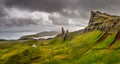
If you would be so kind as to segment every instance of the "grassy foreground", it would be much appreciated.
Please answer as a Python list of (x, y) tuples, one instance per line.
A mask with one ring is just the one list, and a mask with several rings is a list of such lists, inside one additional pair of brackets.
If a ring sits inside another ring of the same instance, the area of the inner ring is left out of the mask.
[[(79, 35), (75, 33), (71, 33), (70, 36), (72, 36), (72, 38), (65, 41), (62, 40), (61, 36), (57, 37), (53, 39), (47, 40), (40, 40), (36, 42), (34, 41), (25, 41), (27, 42), (22, 41), (12, 44), (14, 43), (9, 43), (9, 41), (5, 44), (0, 44), (0, 64), (120, 64), (120, 37), (119, 39), (120, 34), (117, 32), (111, 33), (107, 33), (99, 31), (96, 30), (91, 32), (80, 34)], [(38, 46), (36, 47), (32, 47), (33, 44), (35, 44)]]

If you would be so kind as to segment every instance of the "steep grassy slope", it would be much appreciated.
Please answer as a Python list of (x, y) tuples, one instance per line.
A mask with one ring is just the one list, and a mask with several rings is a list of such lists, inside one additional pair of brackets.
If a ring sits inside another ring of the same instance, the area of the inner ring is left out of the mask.
[(36, 43), (37, 47), (35, 48), (30, 45), (35, 43), (34, 42), (33, 40), (33, 43), (29, 41), (27, 42), (31, 44), (25, 44), (21, 43), (17, 44), (12, 47), (6, 48), (1, 48), (0, 51), (0, 64), (112, 64), (119, 64), (120, 62), (120, 45), (118, 45), (119, 43), (119, 34), (118, 32), (109, 34), (108, 32), (108, 34), (104, 32), (95, 30), (95, 31), (85, 33), (80, 35), (73, 33), (70, 34), (75, 36), (70, 40), (63, 41), (61, 37), (60, 36), (50, 40), (46, 41), (39, 41)]
[[(97, 12), (92, 12), (91, 17), (89, 24), (85, 29), (85, 30), (74, 32), (71, 33), (67, 32), (63, 34), (58, 35), (58, 36), (52, 39), (45, 40), (41, 40), (15, 41), (0, 41), (1, 42), (3, 42), (0, 45), (0, 64), (120, 64), (120, 26), (120, 16), (113, 16), (105, 13)], [(31, 45), (36, 44), (37, 47)], [(17, 42), (15, 43), (10, 43), (12, 42)], [(5, 43), (6, 42), (8, 43)]]

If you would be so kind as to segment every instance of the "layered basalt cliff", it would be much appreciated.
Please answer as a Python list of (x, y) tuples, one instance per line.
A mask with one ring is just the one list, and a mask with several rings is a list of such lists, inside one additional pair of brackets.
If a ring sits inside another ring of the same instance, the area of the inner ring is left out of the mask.
[(89, 21), (88, 25), (85, 29), (85, 32), (93, 31), (94, 30), (98, 30), (108, 32), (115, 32), (120, 30), (120, 16), (111, 15), (106, 13), (102, 13), (98, 11), (94, 12), (95, 11), (91, 11), (90, 21)]

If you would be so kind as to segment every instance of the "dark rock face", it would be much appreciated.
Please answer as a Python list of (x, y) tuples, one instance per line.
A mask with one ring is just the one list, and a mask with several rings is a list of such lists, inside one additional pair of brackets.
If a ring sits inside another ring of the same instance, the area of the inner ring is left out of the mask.
[(62, 31), (61, 35), (62, 33), (62, 37), (63, 41), (67, 40), (69, 37), (69, 30), (66, 30), (66, 33), (65, 31), (63, 27), (62, 27), (61, 31)]
[(62, 34), (65, 34), (65, 31), (63, 27), (62, 28)]
[(67, 39), (69, 36), (69, 31), (67, 29), (66, 32), (63, 36), (63, 41), (67, 40)]
[(95, 30), (99, 30), (107, 32), (110, 32), (113, 31), (111, 32), (118, 31), (120, 30), (120, 16), (110, 15), (106, 13), (102, 13), (98, 11), (95, 12), (91, 11), (90, 21), (89, 21), (88, 25), (85, 29), (85, 32), (87, 32)]

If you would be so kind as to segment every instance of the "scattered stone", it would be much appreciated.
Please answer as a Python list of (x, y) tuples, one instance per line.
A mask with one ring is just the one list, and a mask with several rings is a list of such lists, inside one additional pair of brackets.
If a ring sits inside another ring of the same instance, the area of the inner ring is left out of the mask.
[(32, 46), (32, 47), (36, 48), (37, 47), (34, 43)]

